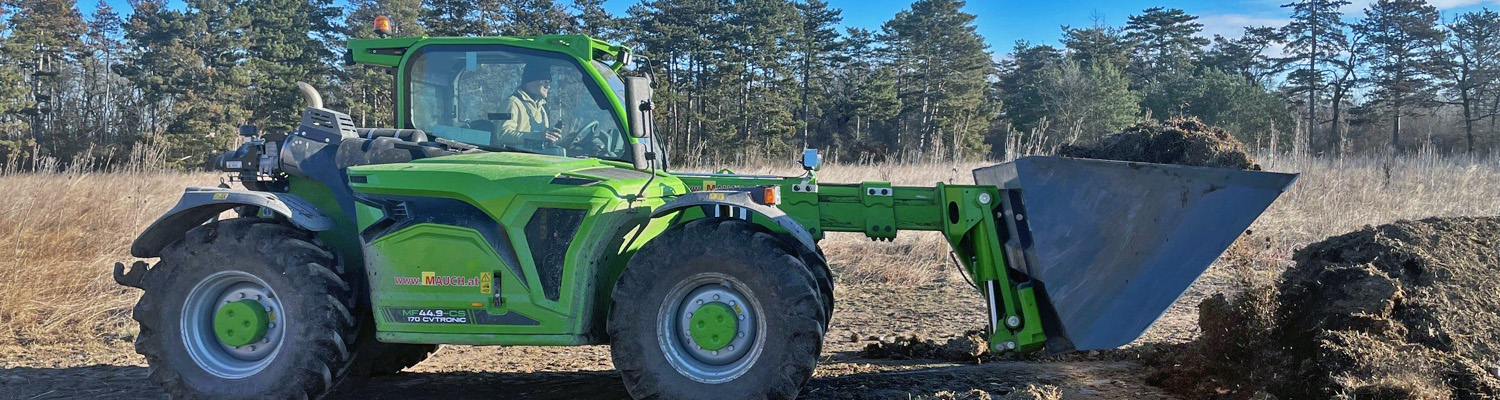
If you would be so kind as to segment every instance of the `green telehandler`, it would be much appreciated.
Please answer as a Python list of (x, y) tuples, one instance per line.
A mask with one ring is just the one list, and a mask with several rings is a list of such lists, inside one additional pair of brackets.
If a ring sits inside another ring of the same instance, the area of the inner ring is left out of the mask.
[(388, 37), (349, 40), (345, 63), (388, 69), (394, 79), (394, 128), (357, 128), (349, 115), (324, 107), (316, 89), (298, 84), (307, 105), (299, 125), (286, 133), (241, 127), (244, 145), (219, 157), (217, 166), (245, 188), (192, 188), (133, 242), (130, 253), (143, 261), (114, 264), (115, 281), (145, 291), (132, 313), (141, 328), (135, 347), (148, 360), (151, 381), (176, 398), (319, 398), (366, 377), (394, 373), (421, 361), (441, 344), (554, 346), (608, 344), (629, 394), (637, 398), (793, 398), (812, 375), (832, 316), (834, 279), (817, 243), (830, 232), (857, 232), (877, 240), (891, 240), (903, 231), (940, 231), (988, 306), (987, 343), (994, 352), (1057, 352), (1118, 347), (1138, 338), (1295, 178), (1292, 174), (1035, 156), (974, 171), (976, 185), (895, 186), (887, 182), (827, 183), (818, 181), (819, 154), (803, 152), (801, 176), (672, 173), (652, 127), (652, 78), (629, 68), (635, 58), (627, 48), (580, 35), (523, 37)]

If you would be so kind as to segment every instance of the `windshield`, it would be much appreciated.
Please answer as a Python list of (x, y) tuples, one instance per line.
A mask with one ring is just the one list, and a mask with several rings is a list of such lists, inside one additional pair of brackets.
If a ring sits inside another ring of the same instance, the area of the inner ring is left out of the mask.
[[(580, 157), (594, 157), (625, 161), (630, 154), (624, 134), (611, 104), (580, 64), (563, 54), (511, 47), (492, 46), (427, 46), (414, 56), (407, 70), (410, 99), (409, 119), (414, 127), (437, 137), (466, 143), (492, 150), (507, 150)], [(618, 93), (624, 87), (614, 88), (619, 78), (606, 68), (610, 89)]]
[(606, 64), (596, 60), (591, 62), (600, 75), (606, 83), (616, 98), (623, 102), (625, 99), (625, 86), (623, 80)]

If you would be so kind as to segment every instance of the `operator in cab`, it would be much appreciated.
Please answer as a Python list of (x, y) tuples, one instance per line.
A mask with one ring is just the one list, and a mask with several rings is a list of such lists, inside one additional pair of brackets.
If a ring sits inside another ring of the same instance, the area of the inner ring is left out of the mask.
[(561, 127), (553, 127), (546, 108), (546, 102), (551, 86), (551, 76), (548, 66), (542, 63), (530, 63), (525, 66), (522, 74), (521, 85), (508, 97), (506, 112), (510, 114), (511, 118), (502, 122), (494, 142), (511, 145), (525, 145), (527, 141), (554, 144), (562, 139), (563, 132)]

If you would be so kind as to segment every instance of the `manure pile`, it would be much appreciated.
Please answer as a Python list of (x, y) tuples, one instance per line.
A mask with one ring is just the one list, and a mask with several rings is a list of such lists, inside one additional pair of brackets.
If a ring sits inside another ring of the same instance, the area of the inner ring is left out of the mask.
[(1277, 284), (1250, 288), (1230, 299), (1220, 294), (1199, 305), (1201, 338), (1178, 349), (1158, 351), (1150, 357), (1155, 382), (1186, 396), (1239, 399), (1263, 398), (1430, 399), (1464, 399), (1493, 398), (1499, 395), (1500, 351), (1500, 218), (1430, 218), (1417, 221), (1402, 221), (1331, 237), (1295, 252), (1296, 265), (1285, 272)]
[(1063, 146), (1056, 155), (1067, 157), (1199, 166), (1205, 166), (1257, 170), (1261, 169), (1248, 154), (1243, 144), (1222, 129), (1210, 126), (1195, 118), (1174, 118), (1161, 122), (1142, 122), (1127, 128), (1124, 132), (1110, 134), (1093, 143), (1080, 145), (1071, 144)]

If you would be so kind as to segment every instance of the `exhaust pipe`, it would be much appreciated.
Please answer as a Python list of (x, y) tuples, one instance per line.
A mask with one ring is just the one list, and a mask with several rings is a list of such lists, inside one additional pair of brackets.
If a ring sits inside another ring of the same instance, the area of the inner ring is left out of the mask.
[(319, 92), (312, 86), (304, 82), (296, 82), (299, 91), (307, 104), (307, 107), (320, 109), (323, 108), (322, 98)]

